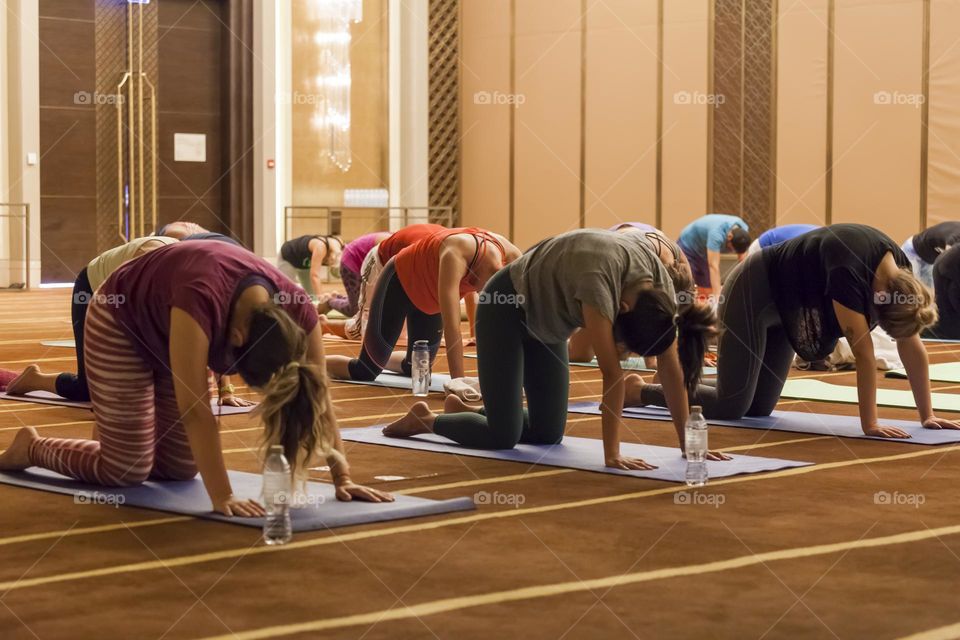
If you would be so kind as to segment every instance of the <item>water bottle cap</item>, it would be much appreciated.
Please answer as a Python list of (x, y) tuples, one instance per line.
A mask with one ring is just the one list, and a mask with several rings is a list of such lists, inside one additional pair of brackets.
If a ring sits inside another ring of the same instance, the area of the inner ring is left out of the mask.
[(427, 347), (429, 347), (429, 341), (427, 340), (418, 340), (414, 342), (414, 346)]
[(695, 405), (691, 406), (691, 413), (702, 413), (702, 406), (698, 405)]
[(269, 454), (283, 454), (284, 452), (282, 445), (277, 444), (269, 446)]

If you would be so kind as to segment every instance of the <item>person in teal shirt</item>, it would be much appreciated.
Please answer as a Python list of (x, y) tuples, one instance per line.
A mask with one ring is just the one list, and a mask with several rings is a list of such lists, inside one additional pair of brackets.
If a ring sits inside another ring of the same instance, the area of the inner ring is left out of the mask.
[(722, 214), (708, 214), (694, 221), (685, 227), (679, 237), (678, 244), (688, 260), (700, 296), (712, 297), (715, 292), (719, 293), (721, 284), (720, 273), (720, 253), (736, 253), (741, 261), (750, 245), (749, 227), (746, 222), (737, 216)]

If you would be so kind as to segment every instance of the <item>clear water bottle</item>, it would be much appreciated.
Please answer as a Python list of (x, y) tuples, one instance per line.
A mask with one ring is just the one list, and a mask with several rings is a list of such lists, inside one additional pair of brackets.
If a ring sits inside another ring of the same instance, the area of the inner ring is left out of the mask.
[(411, 371), (412, 381), (412, 391), (414, 396), (421, 397), (427, 397), (429, 393), (431, 381), (431, 368), (429, 343), (425, 340), (419, 340), (414, 343), (412, 353)]
[(266, 514), (263, 527), (263, 535), (265, 543), (269, 545), (281, 545), (289, 542), (292, 537), (292, 527), (290, 513), (291, 483), (291, 468), (283, 453), (283, 447), (279, 445), (272, 445), (269, 450), (264, 466), (263, 475), (263, 497)]
[(685, 426), (686, 480), (687, 486), (703, 486), (707, 483), (708, 477), (706, 458), (708, 447), (708, 425), (703, 416), (701, 406), (692, 406)]

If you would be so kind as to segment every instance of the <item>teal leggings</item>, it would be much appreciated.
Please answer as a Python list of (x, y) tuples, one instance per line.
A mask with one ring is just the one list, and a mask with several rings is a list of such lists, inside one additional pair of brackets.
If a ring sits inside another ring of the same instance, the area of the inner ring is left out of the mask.
[[(518, 443), (557, 444), (562, 440), (567, 416), (569, 389), (569, 368), (567, 343), (545, 344), (528, 335), (524, 313), (520, 307), (508, 269), (502, 269), (489, 282), (481, 295), (476, 317), (476, 329), (479, 377), (484, 406), (481, 413), (461, 413), (440, 415), (433, 426), (436, 433), (467, 447), (485, 449), (511, 449)], [(528, 410), (523, 407), (523, 391), (527, 396)]]

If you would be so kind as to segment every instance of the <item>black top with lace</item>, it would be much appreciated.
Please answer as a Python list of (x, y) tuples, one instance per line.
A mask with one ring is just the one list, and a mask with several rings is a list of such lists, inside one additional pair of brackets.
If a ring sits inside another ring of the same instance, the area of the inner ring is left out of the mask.
[(851, 224), (836, 224), (812, 231), (776, 246), (765, 249), (763, 254), (776, 304), (793, 348), (802, 359), (812, 361), (823, 359), (833, 351), (842, 333), (833, 308), (833, 301), (865, 316), (871, 329), (877, 325), (873, 286), (875, 272), (888, 251), (901, 268), (910, 268), (909, 260), (897, 244), (881, 231), (865, 225)]

